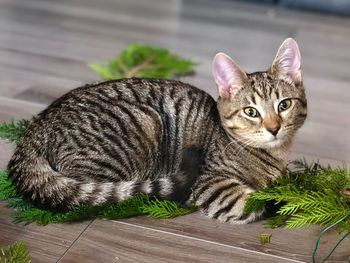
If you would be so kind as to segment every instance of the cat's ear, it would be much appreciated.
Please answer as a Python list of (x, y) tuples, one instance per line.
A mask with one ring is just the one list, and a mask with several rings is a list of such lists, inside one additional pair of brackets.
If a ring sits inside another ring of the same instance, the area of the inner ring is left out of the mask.
[(301, 61), (301, 57), (298, 45), (295, 40), (291, 38), (287, 38), (281, 45), (273, 62), (271, 68), (273, 73), (281, 75), (289, 76), (293, 81), (297, 86), (302, 82)]
[(240, 68), (230, 57), (223, 53), (219, 53), (214, 57), (212, 69), (214, 78), (219, 92), (219, 96), (225, 99), (229, 99), (233, 95), (234, 95), (237, 90), (242, 87), (242, 83), (247, 76)]

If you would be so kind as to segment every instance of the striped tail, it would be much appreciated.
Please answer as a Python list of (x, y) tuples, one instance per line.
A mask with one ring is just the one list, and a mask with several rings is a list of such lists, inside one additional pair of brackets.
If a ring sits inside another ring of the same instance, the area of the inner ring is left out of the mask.
[(90, 180), (84, 181), (78, 180), (73, 177), (69, 177), (53, 169), (48, 161), (42, 157), (31, 157), (27, 155), (25, 159), (17, 159), (15, 154), (8, 166), (9, 177), (13, 182), (17, 189), (18, 193), (38, 207), (58, 211), (66, 211), (78, 205), (99, 205), (109, 202), (125, 200), (140, 193), (161, 199), (172, 200), (180, 203), (184, 202), (190, 197), (191, 189), (199, 174), (202, 158), (201, 151), (193, 147), (184, 151), (178, 173), (170, 176), (158, 178), (154, 180), (134, 181), (104, 182)]

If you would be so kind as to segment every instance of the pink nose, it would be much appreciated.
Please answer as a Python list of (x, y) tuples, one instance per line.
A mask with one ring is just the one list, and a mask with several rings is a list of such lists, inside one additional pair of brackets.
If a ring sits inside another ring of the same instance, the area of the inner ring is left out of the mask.
[(277, 135), (280, 128), (280, 126), (275, 126), (277, 127), (266, 128), (266, 130), (272, 134), (272, 135), (276, 136)]

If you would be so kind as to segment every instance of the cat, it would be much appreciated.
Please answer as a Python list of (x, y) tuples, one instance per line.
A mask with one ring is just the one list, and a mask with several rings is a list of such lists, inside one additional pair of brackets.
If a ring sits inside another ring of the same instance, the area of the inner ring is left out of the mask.
[(56, 211), (69, 210), (79, 205), (97, 205), (129, 198), (139, 193), (144, 193), (157, 198), (177, 201), (181, 203), (194, 202), (207, 217), (236, 224), (249, 223), (259, 218), (265, 209), (245, 215), (243, 209), (248, 195), (272, 182), (285, 171), (293, 136), (303, 124), (307, 115), (307, 104), (302, 79), (299, 47), (293, 39), (289, 38), (283, 42), (271, 66), (267, 71), (246, 74), (228, 55), (218, 52), (213, 61), (213, 74), (219, 94), (217, 102), (204, 91), (179, 81), (135, 78), (115, 80), (85, 86), (72, 90), (58, 99), (31, 120), (8, 165), (9, 176), (19, 193), (38, 207), (43, 207)]

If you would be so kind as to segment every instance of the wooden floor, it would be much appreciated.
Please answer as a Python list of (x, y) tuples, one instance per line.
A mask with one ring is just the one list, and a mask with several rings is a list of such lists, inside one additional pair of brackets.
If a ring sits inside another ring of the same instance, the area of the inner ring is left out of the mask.
[[(87, 63), (103, 61), (112, 57), (131, 42), (142, 42), (166, 48), (199, 62), (196, 75), (183, 80), (195, 85), (216, 96), (211, 71), (211, 60), (216, 52), (223, 51), (229, 54), (247, 71), (263, 70), (270, 64), (280, 43), (287, 37), (294, 37), (299, 43), (302, 54), (302, 63), (310, 108), (309, 119), (298, 135), (294, 145), (293, 158), (304, 157), (335, 165), (342, 163), (350, 164), (350, 19), (283, 10), (273, 10), (265, 6), (257, 6), (225, 0), (98, 0), (73, 0), (69, 1), (41, 0), (0, 0), (0, 121), (28, 117), (37, 113), (53, 100), (69, 90), (83, 83), (98, 79), (96, 75), (87, 67)], [(0, 202), (0, 247), (21, 239), (27, 244), (35, 262), (310, 262), (315, 239), (321, 228), (311, 227), (297, 230), (265, 229), (261, 222), (240, 226), (218, 223), (197, 213), (170, 220), (156, 220), (143, 217), (117, 221), (94, 220), (71, 224), (52, 225), (44, 227), (33, 224), (25, 226), (12, 224), (9, 218), (11, 211)], [(336, 251), (329, 262), (349, 262), (350, 252), (350, 242), (349, 237)], [(0, 168), (5, 168), (13, 150), (13, 145), (0, 141)], [(320, 256), (325, 256), (338, 237), (336, 232), (331, 232), (320, 243)], [(256, 235), (261, 233), (272, 233), (271, 244), (261, 245)]]

